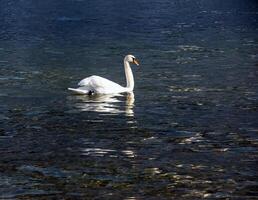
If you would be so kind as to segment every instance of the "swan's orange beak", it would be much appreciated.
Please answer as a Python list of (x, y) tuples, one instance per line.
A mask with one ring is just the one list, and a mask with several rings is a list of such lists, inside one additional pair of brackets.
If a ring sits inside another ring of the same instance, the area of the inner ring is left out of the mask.
[(133, 63), (137, 65), (138, 66), (139, 66), (139, 62), (135, 59), (133, 59)]

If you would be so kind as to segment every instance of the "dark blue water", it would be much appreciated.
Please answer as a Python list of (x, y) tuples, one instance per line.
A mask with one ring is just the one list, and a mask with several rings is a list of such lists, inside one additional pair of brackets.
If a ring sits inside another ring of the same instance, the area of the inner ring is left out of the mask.
[[(258, 146), (258, 2), (252, 1), (170, 0), (127, 1), (79, 0), (34, 0), (0, 1), (0, 183), (0, 199), (174, 199), (258, 199), (258, 176), (257, 172)], [(123, 66), (123, 57), (129, 53), (135, 55), (142, 65), (138, 68), (133, 67), (135, 82), (134, 94), (125, 94), (113, 96), (74, 96), (66, 88), (75, 86), (79, 80), (93, 74), (102, 76), (125, 85)]]

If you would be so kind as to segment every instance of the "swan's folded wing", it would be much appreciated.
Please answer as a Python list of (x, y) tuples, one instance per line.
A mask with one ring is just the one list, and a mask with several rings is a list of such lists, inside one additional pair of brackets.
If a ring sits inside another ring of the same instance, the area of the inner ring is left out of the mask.
[(82, 80), (77, 84), (80, 86), (91, 86), (95, 88), (96, 87), (102, 87), (106, 85), (111, 85), (109, 84), (115, 83), (107, 79), (103, 78), (102, 77), (93, 75), (93, 76), (88, 77)]
[(81, 80), (78, 84), (78, 86), (88, 86), (91, 80), (92, 76), (85, 78)]
[(91, 76), (80, 81), (78, 84), (81, 87), (86, 87), (90, 90), (92, 90), (101, 93), (110, 93), (119, 91), (123, 89), (123, 87), (116, 83), (109, 80), (105, 78), (99, 77), (101, 76), (97, 76), (93, 75), (95, 76)]

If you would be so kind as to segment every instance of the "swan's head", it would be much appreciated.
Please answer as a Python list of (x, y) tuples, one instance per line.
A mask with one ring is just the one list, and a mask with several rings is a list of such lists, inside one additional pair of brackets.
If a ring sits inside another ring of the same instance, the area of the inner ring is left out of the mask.
[(131, 55), (127, 55), (127, 57), (126, 55), (124, 60), (128, 62), (136, 64), (138, 67), (139, 63), (138, 60), (134, 57), (136, 56)]

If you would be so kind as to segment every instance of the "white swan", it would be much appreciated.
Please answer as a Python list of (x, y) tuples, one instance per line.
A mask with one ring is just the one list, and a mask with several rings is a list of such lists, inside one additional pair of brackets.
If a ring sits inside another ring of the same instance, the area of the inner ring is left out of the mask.
[(127, 86), (125, 87), (121, 86), (118, 84), (105, 78), (98, 76), (93, 75), (82, 80), (78, 83), (79, 87), (75, 89), (76, 88), (68, 88), (68, 90), (72, 91), (77, 94), (88, 94), (90, 95), (94, 93), (95, 94), (111, 94), (127, 92), (132, 92), (134, 88), (134, 79), (132, 71), (130, 65), (130, 63), (135, 63), (133, 64), (139, 65), (138, 61), (136, 59), (133, 55), (126, 55), (124, 59), (124, 66), (127, 84)]

